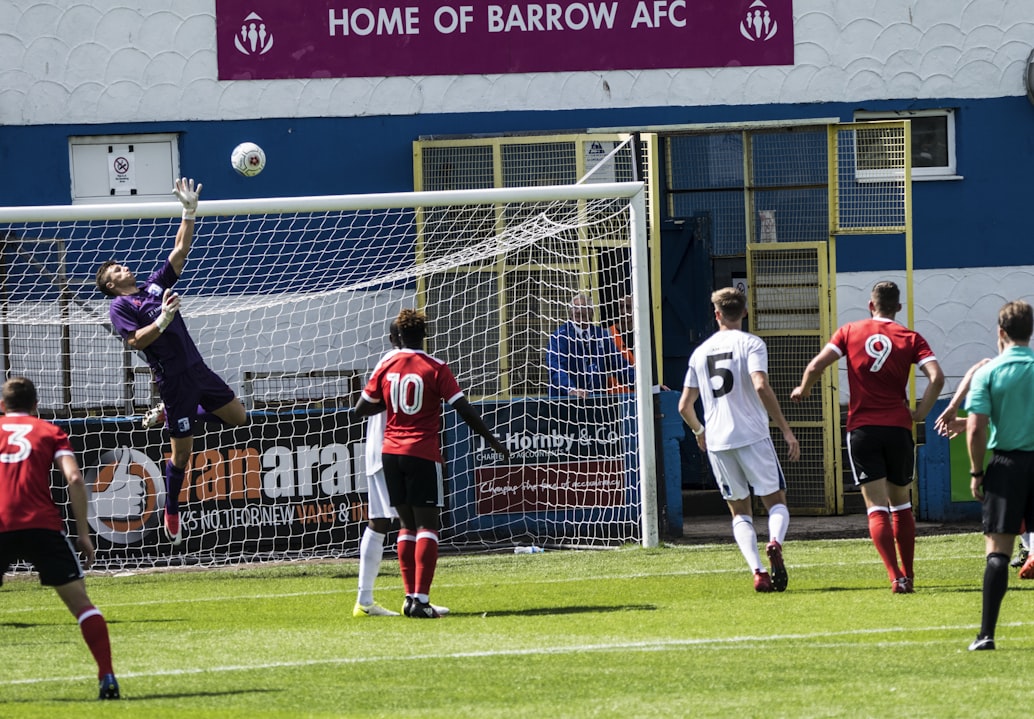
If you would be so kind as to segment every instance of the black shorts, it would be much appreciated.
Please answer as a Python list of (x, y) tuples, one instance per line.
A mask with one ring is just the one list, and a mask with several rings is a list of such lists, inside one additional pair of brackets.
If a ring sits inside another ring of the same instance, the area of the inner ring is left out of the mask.
[(27, 529), (0, 533), (0, 584), (2, 584), (2, 576), (16, 560), (28, 561), (38, 573), (42, 586), (61, 586), (84, 577), (77, 555), (65, 533), (46, 529)]
[(847, 438), (849, 460), (856, 487), (885, 477), (889, 483), (899, 486), (908, 486), (913, 481), (914, 471), (914, 443), (911, 431), (901, 427), (875, 426), (863, 426), (849, 432)]
[(444, 490), (441, 464), (427, 459), (405, 455), (398, 455), (383, 453), (382, 458), (384, 474), (391, 505), (395, 507), (402, 505), (417, 507), (444, 507)]
[(984, 498), (982, 508), (982, 526), (985, 534), (1018, 534), (1025, 520), (1028, 528), (1034, 527), (1034, 452), (1022, 451), (1000, 452), (996, 450), (993, 454), (983, 479)]
[(231, 388), (213, 371), (201, 362), (192, 366), (187, 372), (164, 378), (157, 383), (160, 396), (165, 405), (166, 423), (171, 437), (178, 438), (193, 436), (200, 421), (198, 410), (199, 405), (207, 412), (212, 412), (231, 402), (235, 396)]

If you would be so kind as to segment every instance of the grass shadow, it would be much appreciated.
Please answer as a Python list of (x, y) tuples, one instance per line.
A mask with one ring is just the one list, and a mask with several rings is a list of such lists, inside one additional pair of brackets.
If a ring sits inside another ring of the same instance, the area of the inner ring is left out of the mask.
[(518, 616), (528, 617), (553, 615), (557, 616), (586, 613), (598, 614), (631, 611), (656, 611), (658, 606), (651, 604), (629, 604), (608, 606), (594, 605), (551, 607), (533, 608), (518, 610), (509, 610), (478, 612), (461, 612), (451, 611), (449, 616), (495, 617)]
[(123, 697), (122, 701), (137, 701), (192, 698), (205, 698), (274, 693), (282, 691), (278, 689), (258, 688), (254, 689), (245, 689), (214, 691), (190, 691), (133, 695), (129, 697)]
[(45, 627), (68, 626), (71, 621), (47, 622), (22, 622), (10, 621), (8, 622), (0, 622), (0, 628), (25, 629)]
[[(22, 622), (12, 621), (0, 622), (0, 628), (25, 629), (49, 627), (74, 626), (75, 622), (74, 618), (51, 622)], [(109, 626), (122, 624), (127, 625), (159, 623), (157, 624), (172, 623), (178, 623), (189, 622), (191, 618), (175, 619), (138, 619), (130, 620), (110, 619), (105, 620)]]
[[(886, 589), (869, 586), (836, 586), (814, 587), (802, 589), (789, 588), (786, 593), (791, 594), (815, 594), (845, 592), (870, 592), (877, 591), (891, 594), (889, 584)], [(917, 585), (914, 594), (928, 594), (944, 592), (957, 593), (982, 593), (982, 587), (979, 582), (974, 584), (961, 584), (949, 585), (945, 584), (931, 585)], [(1034, 586), (1029, 587), (1010, 587), (1008, 592), (1034, 590)]]
[[(273, 693), (281, 691), (277, 689), (258, 688), (254, 689), (245, 689), (218, 691), (205, 691), (144, 694), (128, 696), (124, 696), (120, 699), (112, 702), (116, 707), (120, 702), (132, 702), (152, 700), (221, 697), (256, 694)], [(78, 703), (89, 701), (92, 705), (97, 702), (96, 695), (88, 699), (72, 698), (67, 697), (47, 699), (0, 699), (0, 705), (31, 704), (50, 703), (61, 704)]]

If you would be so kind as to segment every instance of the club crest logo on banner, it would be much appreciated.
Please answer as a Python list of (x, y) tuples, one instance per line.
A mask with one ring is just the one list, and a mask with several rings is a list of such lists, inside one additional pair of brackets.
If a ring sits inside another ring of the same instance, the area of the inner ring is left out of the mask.
[(267, 27), (261, 16), (253, 12), (248, 14), (242, 23), (234, 41), (236, 49), (244, 55), (264, 55), (272, 49), (274, 41), (273, 35)]
[(772, 39), (778, 31), (778, 23), (773, 17), (766, 4), (761, 0), (755, 0), (748, 9), (744, 21), (740, 23), (740, 33), (747, 39), (751, 41), (767, 41)]

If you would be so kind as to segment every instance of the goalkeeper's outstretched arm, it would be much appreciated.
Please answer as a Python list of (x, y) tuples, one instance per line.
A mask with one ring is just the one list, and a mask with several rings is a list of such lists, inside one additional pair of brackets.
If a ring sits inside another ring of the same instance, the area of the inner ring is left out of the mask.
[(176, 236), (174, 247), (169, 256), (169, 261), (177, 275), (181, 274), (192, 243), (199, 195), (203, 186), (200, 182), (196, 186), (193, 179), (181, 178), (176, 180), (173, 192), (183, 205), (182, 221)]

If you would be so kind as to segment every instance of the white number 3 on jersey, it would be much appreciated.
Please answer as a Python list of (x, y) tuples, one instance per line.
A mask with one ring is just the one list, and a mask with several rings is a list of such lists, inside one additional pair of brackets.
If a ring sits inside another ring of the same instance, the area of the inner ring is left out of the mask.
[(0, 453), (0, 463), (11, 464), (21, 462), (28, 458), (31, 452), (31, 445), (27, 437), (32, 428), (30, 425), (9, 423), (0, 425), (0, 430), (11, 433), (7, 440), (10, 446), (18, 450), (15, 452), (10, 452)]

